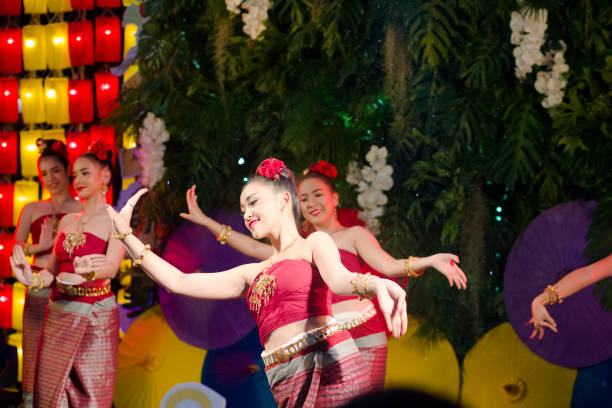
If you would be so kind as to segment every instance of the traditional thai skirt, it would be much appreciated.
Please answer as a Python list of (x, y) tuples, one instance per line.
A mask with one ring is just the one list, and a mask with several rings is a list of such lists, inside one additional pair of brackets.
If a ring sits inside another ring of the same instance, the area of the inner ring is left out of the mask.
[(32, 394), (34, 387), (35, 372), (37, 357), (38, 345), (46, 315), (46, 310), (49, 299), (51, 293), (51, 289), (46, 288), (36, 292), (28, 290), (26, 295), (23, 314), (23, 342), (22, 346), (23, 352), (23, 360), (22, 388), (24, 396), (24, 402), (26, 407), (32, 407)]
[[(313, 407), (321, 408), (342, 406), (347, 403), (353, 398), (371, 390), (370, 380), (366, 365), (356, 345), (348, 332), (340, 329), (331, 331), (330, 335), (303, 348), (298, 347), (304, 344), (303, 339), (314, 332), (298, 336), (279, 348), (262, 353), (262, 358), (266, 366), (266, 372), (273, 395), (280, 408), (295, 407)], [(317, 330), (323, 330), (329, 326), (329, 324)]]
[(39, 348), (38, 366), (34, 391), (34, 407), (111, 407), (116, 374), (119, 325), (119, 314), (114, 295), (91, 305), (83, 302), (60, 300), (51, 302), (48, 307), (48, 314), (44, 326)]

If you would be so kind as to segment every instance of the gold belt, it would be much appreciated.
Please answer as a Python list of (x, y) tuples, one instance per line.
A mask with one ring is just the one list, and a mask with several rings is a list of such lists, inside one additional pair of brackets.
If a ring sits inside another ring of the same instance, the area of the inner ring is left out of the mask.
[(59, 282), (56, 282), (56, 286), (59, 291), (70, 296), (83, 296), (87, 297), (96, 296), (100, 296), (108, 294), (111, 290), (109, 282), (105, 286), (99, 287), (86, 287), (71, 285), (65, 285)]
[(266, 367), (278, 363), (283, 363), (289, 360), (298, 353), (308, 347), (331, 336), (344, 330), (337, 322), (334, 321), (326, 325), (303, 334), (300, 339), (294, 341), (282, 346), (268, 352), (264, 351), (262, 354), (262, 359)]
[(364, 323), (371, 318), (377, 314), (376, 307), (372, 306), (364, 312), (357, 316), (351, 319), (344, 321), (339, 324), (342, 330), (349, 330), (358, 326)]

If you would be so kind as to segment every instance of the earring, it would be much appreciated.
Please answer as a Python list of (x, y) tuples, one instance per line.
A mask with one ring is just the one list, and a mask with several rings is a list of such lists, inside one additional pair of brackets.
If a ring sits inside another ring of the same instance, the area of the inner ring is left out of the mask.
[(108, 186), (104, 186), (103, 190), (101, 192), (102, 195), (106, 195), (106, 194), (108, 190)]

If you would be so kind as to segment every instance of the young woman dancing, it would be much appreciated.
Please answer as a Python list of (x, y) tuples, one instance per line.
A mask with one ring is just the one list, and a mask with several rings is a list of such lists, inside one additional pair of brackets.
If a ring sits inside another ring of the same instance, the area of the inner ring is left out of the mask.
[(240, 200), (246, 226), (256, 239), (269, 238), (273, 248), (272, 256), (263, 262), (243, 265), (224, 272), (184, 274), (154, 254), (130, 232), (129, 225), (129, 209), (146, 189), (131, 198), (120, 214), (108, 207), (118, 238), (121, 238), (132, 256), (154, 280), (170, 291), (188, 296), (212, 299), (223, 299), (245, 296), (250, 310), (258, 325), (260, 339), (265, 349), (262, 356), (273, 395), (280, 407), (333, 407), (341, 405), (358, 395), (371, 389), (367, 368), (350, 334), (340, 328), (332, 315), (330, 289), (341, 295), (357, 294), (361, 297), (377, 297), (388, 329), (395, 337), (405, 333), (407, 324), (405, 294), (402, 288), (394, 282), (367, 274), (351, 273), (342, 265), (338, 251), (332, 239), (326, 233), (316, 232), (305, 239), (300, 236), (296, 223), (299, 213), (296, 189), (291, 171), (278, 159), (268, 159), (261, 163), (256, 172), (243, 189)]
[[(351, 272), (362, 272), (366, 262), (372, 269), (367, 269), (377, 276), (395, 278), (416, 277), (421, 275), (424, 269), (432, 267), (447, 277), (450, 286), (455, 286), (459, 289), (466, 288), (466, 276), (458, 266), (459, 258), (452, 254), (437, 254), (422, 258), (395, 259), (382, 249), (374, 236), (367, 230), (361, 226), (346, 227), (339, 222), (336, 209), (339, 203), (339, 197), (333, 181), (337, 174), (335, 167), (323, 161), (319, 161), (304, 171), (304, 176), (297, 187), (301, 213), (307, 225), (329, 234), (338, 248), (342, 264)], [(387, 341), (386, 324), (381, 312), (377, 313), (378, 305), (376, 300), (360, 300), (356, 295), (346, 296), (332, 294), (332, 308), (333, 314), (343, 327), (349, 329), (367, 365), (373, 389), (383, 389), (386, 373)], [(249, 256), (262, 260), (270, 257), (274, 251), (273, 247), (237, 232), (232, 232), (231, 228), (220, 224), (204, 214), (198, 206), (194, 186), (187, 193), (188, 214), (182, 213), (182, 217), (205, 227), (217, 236), (221, 243), (226, 243)]]
[(564, 299), (585, 288), (605, 278), (612, 276), (612, 254), (599, 261), (575, 270), (566, 275), (554, 285), (550, 285), (539, 295), (532, 300), (532, 317), (527, 324), (533, 324), (534, 328), (529, 338), (533, 338), (537, 335), (538, 340), (542, 340), (546, 326), (555, 333), (558, 333), (556, 321), (550, 315), (547, 310), (546, 306), (558, 303), (562, 303)]
[[(35, 256), (30, 269), (40, 271), (45, 267), (49, 258), (60, 219), (66, 214), (76, 212), (82, 208), (81, 204), (70, 196), (69, 191), (70, 180), (69, 175), (69, 164), (66, 146), (61, 141), (53, 140), (39, 140), (38, 144), (41, 152), (37, 163), (40, 180), (50, 193), (51, 199), (28, 203), (21, 212), (14, 236), (15, 245), (20, 246), (24, 254)], [(27, 290), (23, 315), (23, 363), (22, 386), (24, 407), (32, 407), (32, 397), (38, 345), (46, 313), (46, 309), (51, 291), (48, 287), (37, 291)], [(32, 244), (26, 243), (30, 233)]]
[(83, 202), (83, 212), (65, 215), (59, 223), (59, 232), (46, 268), (38, 272), (33, 272), (27, 262), (23, 250), (18, 247), (10, 262), (16, 277), (33, 292), (54, 285), (39, 347), (38, 362), (34, 387), (34, 406), (49, 407), (87, 406), (111, 407), (115, 378), (118, 342), (119, 316), (115, 298), (110, 289), (110, 280), (116, 275), (125, 251), (122, 244), (111, 237), (110, 220), (105, 210), (106, 200), (105, 196), (112, 176), (112, 148), (99, 140), (90, 146), (89, 152), (76, 159), (73, 167), (74, 187)]

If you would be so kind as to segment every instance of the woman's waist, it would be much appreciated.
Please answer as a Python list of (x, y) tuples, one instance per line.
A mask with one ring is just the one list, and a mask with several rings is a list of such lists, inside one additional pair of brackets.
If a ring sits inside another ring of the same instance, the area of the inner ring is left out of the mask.
[(319, 316), (311, 316), (302, 320), (285, 324), (274, 329), (266, 338), (263, 345), (266, 350), (272, 350), (285, 344), (298, 336), (326, 325), (329, 321), (334, 321), (332, 315), (321, 315)]
[(332, 309), (334, 316), (343, 313), (349, 313), (353, 312), (360, 313), (374, 306), (374, 304), (371, 300), (367, 299), (360, 300), (356, 297), (350, 298), (332, 304)]

